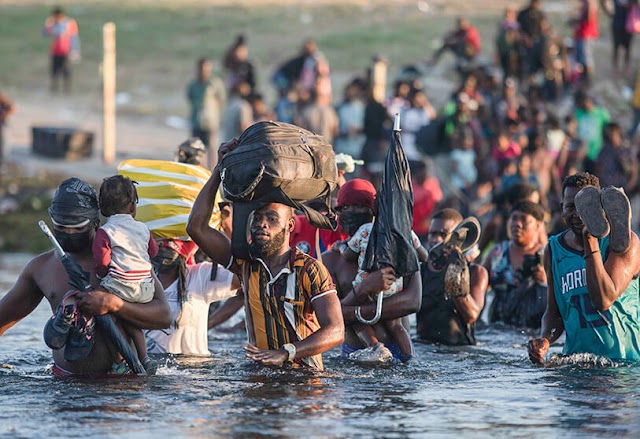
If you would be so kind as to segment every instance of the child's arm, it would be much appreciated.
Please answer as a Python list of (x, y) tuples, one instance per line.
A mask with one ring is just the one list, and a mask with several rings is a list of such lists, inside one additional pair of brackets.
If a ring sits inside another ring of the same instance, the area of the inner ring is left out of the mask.
[(153, 236), (150, 235), (149, 241), (148, 244), (148, 253), (150, 258), (154, 258), (157, 254), (159, 250), (159, 247), (156, 241), (154, 240)]
[(421, 262), (426, 262), (428, 258), (428, 252), (426, 248), (424, 246), (420, 245), (420, 246), (416, 248), (417, 254), (418, 252), (418, 257)]
[(111, 260), (111, 256), (110, 239), (104, 230), (100, 228), (97, 231), (92, 246), (95, 270), (96, 275), (100, 278), (104, 277), (108, 272), (109, 267)]
[(419, 238), (414, 231), (411, 231), (413, 245), (416, 250), (418, 257), (421, 262), (426, 262), (426, 261), (428, 257), (428, 252), (424, 246), (422, 244)]

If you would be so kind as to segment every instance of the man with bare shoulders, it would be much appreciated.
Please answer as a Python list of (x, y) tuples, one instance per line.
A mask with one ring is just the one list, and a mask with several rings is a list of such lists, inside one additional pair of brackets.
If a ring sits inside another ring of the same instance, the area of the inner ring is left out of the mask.
[[(375, 302), (367, 301), (370, 295), (389, 289), (396, 279), (392, 268), (388, 267), (368, 274), (356, 288), (352, 286), (358, 272), (357, 262), (349, 262), (342, 256), (338, 245), (322, 254), (322, 260), (334, 280), (339, 296), (342, 301), (342, 313), (346, 327), (345, 340), (342, 346), (342, 356), (346, 357), (358, 350), (366, 348), (351, 325), (358, 322), (355, 314), (357, 306), (348, 304), (355, 297), (360, 304), (361, 314), (365, 319), (371, 319), (375, 314)], [(373, 221), (373, 205), (376, 194), (375, 188), (370, 182), (359, 179), (353, 179), (340, 188), (338, 195), (339, 210), (338, 220), (343, 231), (350, 237), (354, 235), (362, 225)], [(421, 288), (420, 277), (417, 272), (408, 279), (404, 279), (404, 290), (386, 298), (383, 303), (381, 321), (391, 320), (407, 316), (418, 311), (421, 303)], [(400, 351), (383, 325), (378, 324), (373, 326), (378, 340), (400, 361), (402, 356)], [(408, 318), (403, 324), (408, 331)]]
[[(92, 252), (93, 239), (99, 224), (97, 192), (83, 180), (72, 178), (61, 183), (56, 192), (49, 210), (53, 224), (53, 232), (63, 248), (86, 272), (93, 274), (95, 269)], [(42, 254), (31, 260), (23, 270), (16, 283), (0, 300), (0, 335), (33, 311), (44, 297), (49, 301), (52, 311), (57, 310), (67, 292), (71, 289), (66, 272), (54, 250)], [(94, 316), (111, 313), (138, 327), (148, 329), (159, 329), (168, 327), (170, 323), (170, 313), (162, 287), (156, 279), (153, 301), (144, 304), (126, 302), (117, 296), (100, 289), (87, 292), (79, 292), (75, 295), (77, 308), (85, 316)], [(60, 376), (85, 375), (100, 375), (109, 373), (119, 357), (113, 346), (96, 327), (93, 347), (88, 357), (75, 361), (65, 361), (65, 347), (53, 350), (54, 374)]]
[(210, 227), (209, 222), (213, 207), (212, 203), (221, 183), (221, 173), (220, 164), (224, 155), (238, 145), (235, 139), (220, 146), (218, 163), (208, 181), (199, 193), (188, 221), (187, 231), (191, 237), (214, 262), (223, 265), (236, 274), (241, 281), (242, 287), (238, 293), (243, 295), (245, 303), (247, 330), (249, 342), (245, 347), (247, 358), (265, 365), (283, 366), (288, 363), (323, 370), (322, 353), (340, 344), (344, 337), (344, 327), (338, 298), (331, 277), (323, 265), (308, 255), (289, 245), (290, 235), (295, 226), (292, 208), (280, 203), (266, 203), (252, 213), (250, 258), (246, 260), (233, 259), (231, 249), (231, 241), (221, 232)]
[[(427, 341), (451, 345), (475, 345), (475, 323), (483, 309), (488, 282), (488, 274), (486, 269), (479, 264), (468, 263), (469, 277), (466, 281), (469, 285), (464, 288), (469, 293), (462, 295), (449, 295), (445, 290), (445, 276), (449, 263), (451, 250), (444, 250), (441, 258), (435, 261), (429, 259), (422, 267), (422, 306), (417, 315), (417, 333), (419, 338)], [(456, 227), (463, 221), (463, 217), (454, 209), (447, 208), (434, 213), (431, 220), (427, 237), (428, 248), (431, 249), (438, 244), (447, 241)]]
[(637, 275), (640, 271), (640, 240), (630, 229), (630, 205), (624, 192), (611, 186), (600, 191), (598, 178), (588, 173), (578, 173), (566, 177), (563, 184), (562, 216), (570, 228), (549, 239), (544, 262), (549, 281), (547, 309), (542, 320), (541, 336), (530, 341), (528, 346), (529, 356), (532, 362), (542, 365), (550, 345), (566, 330), (565, 354), (590, 353), (616, 360), (640, 360), (640, 326), (639, 283)]

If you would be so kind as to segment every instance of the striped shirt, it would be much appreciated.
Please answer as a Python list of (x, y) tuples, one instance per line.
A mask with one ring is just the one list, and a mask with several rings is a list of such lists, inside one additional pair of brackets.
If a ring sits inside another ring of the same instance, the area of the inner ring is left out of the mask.
[[(249, 342), (261, 349), (279, 350), (282, 345), (305, 339), (318, 330), (320, 326), (312, 307), (312, 301), (329, 294), (337, 294), (330, 275), (326, 267), (310, 256), (297, 249), (292, 249), (289, 264), (274, 276), (269, 270), (265, 262), (259, 258), (247, 260), (233, 260), (229, 268), (233, 272), (241, 279), (245, 298), (246, 319)], [(294, 360), (299, 363), (322, 370), (323, 366), (321, 353), (313, 356)]]

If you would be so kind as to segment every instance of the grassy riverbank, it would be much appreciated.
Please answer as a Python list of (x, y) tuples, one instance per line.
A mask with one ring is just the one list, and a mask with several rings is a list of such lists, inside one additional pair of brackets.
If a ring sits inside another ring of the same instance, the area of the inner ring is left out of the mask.
[(26, 175), (18, 167), (10, 166), (2, 176), (2, 193), (0, 193), (0, 252), (16, 252), (39, 253), (51, 248), (49, 241), (38, 228), (38, 221), (42, 219), (47, 220), (48, 216), (47, 209), (54, 191), (61, 178), (60, 176), (44, 173), (36, 175)]

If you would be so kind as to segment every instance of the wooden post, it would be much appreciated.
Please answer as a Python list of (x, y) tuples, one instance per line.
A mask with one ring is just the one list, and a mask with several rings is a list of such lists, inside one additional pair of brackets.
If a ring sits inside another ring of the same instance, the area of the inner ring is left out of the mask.
[(384, 102), (386, 95), (387, 67), (387, 61), (381, 56), (378, 55), (373, 58), (373, 66), (371, 72), (371, 79), (372, 95), (375, 100), (380, 103)]
[(103, 162), (107, 164), (112, 164), (115, 158), (116, 150), (116, 110), (115, 105), (116, 83), (116, 43), (115, 34), (116, 28), (114, 23), (110, 22), (103, 25), (103, 61), (102, 68), (103, 90)]

